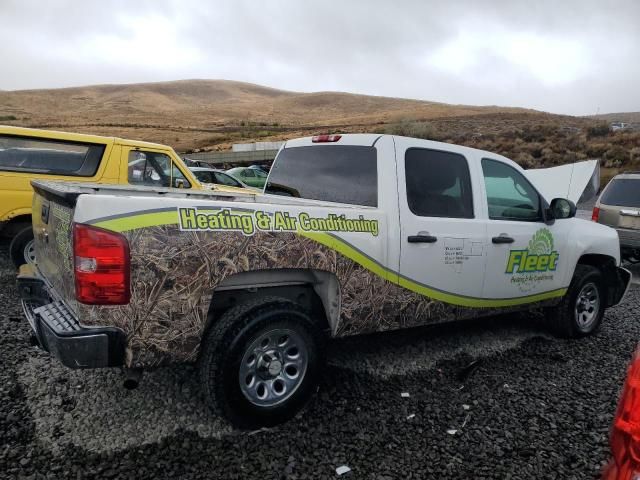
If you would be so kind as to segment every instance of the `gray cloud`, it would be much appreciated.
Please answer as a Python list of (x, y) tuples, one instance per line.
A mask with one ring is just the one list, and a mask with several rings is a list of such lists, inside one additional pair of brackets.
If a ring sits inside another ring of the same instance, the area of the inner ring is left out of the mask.
[(54, 0), (45, 3), (33, 0), (3, 0), (0, 4), (0, 50), (0, 89), (22, 89), (196, 78), (220, 78), (241, 80), (297, 91), (335, 90), (457, 103), (512, 105), (570, 114), (640, 110), (638, 47), (640, 43), (640, 3), (632, 0), (605, 2), (595, 0), (458, 2), (416, 1), (326, 1), (318, 3), (285, 0), (262, 2), (243, 0), (225, 2), (164, 0), (131, 2), (123, 0), (82, 1)]

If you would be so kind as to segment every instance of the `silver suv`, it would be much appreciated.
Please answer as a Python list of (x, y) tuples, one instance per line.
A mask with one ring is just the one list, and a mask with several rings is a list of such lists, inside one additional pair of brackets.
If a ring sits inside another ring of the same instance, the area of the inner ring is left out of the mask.
[(640, 262), (640, 172), (625, 172), (614, 177), (604, 189), (594, 207), (591, 220), (607, 225), (616, 229), (619, 236), (621, 248), (621, 255), (624, 260), (634, 262)]

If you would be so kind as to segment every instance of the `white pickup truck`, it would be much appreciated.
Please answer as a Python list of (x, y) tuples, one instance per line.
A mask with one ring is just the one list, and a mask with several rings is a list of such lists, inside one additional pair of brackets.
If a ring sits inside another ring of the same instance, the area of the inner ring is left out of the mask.
[(402, 328), (543, 307), (556, 331), (574, 338), (592, 333), (600, 324), (605, 309), (620, 302), (629, 284), (631, 274), (621, 267), (616, 231), (599, 224), (574, 218), (575, 204), (564, 198), (544, 199), (517, 164), (499, 155), (460, 146), (394, 136), (360, 134), (318, 136), (287, 141), (278, 154), (263, 194), (183, 191), (74, 183), (34, 182), (33, 224), (38, 264), (21, 267), (18, 279), (25, 312), (40, 344), (71, 368), (123, 366), (134, 384), (141, 369), (177, 362), (199, 362), (203, 389), (210, 404), (239, 427), (276, 424), (292, 416), (314, 392), (327, 338)]

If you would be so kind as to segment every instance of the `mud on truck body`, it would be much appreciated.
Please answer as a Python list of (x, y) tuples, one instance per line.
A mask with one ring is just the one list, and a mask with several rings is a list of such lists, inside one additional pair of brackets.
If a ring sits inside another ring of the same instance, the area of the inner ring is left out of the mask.
[(620, 267), (618, 239), (613, 229), (574, 218), (575, 204), (561, 197), (548, 203), (514, 162), (495, 154), (459, 146), (401, 137), (362, 134), (314, 137), (288, 141), (278, 153), (263, 195), (255, 195), (34, 181), (34, 230), (38, 263), (21, 267), (18, 281), (27, 317), (41, 345), (71, 368), (119, 366), (136, 370), (180, 362), (197, 362), (207, 401), (235, 424), (244, 427), (275, 424), (295, 415), (316, 388), (326, 339), (544, 307), (553, 329), (564, 336), (577, 337), (593, 333), (600, 323), (605, 309), (621, 301), (630, 281), (630, 273)]

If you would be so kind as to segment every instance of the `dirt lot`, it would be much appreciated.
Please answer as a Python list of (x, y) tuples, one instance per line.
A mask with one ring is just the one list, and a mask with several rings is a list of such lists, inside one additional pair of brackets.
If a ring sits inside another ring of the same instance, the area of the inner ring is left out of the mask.
[[(121, 387), (122, 377), (118, 370), (69, 371), (29, 344), (29, 329), (21, 313), (14, 282), (14, 273), (6, 258), (6, 244), (0, 244), (0, 421), (0, 478), (285, 478), (298, 479), (337, 478), (335, 469), (343, 464), (352, 468), (347, 478), (387, 479), (404, 478), (595, 478), (608, 456), (607, 437), (625, 368), (640, 335), (637, 313), (640, 302), (640, 291), (634, 286), (623, 305), (609, 310), (599, 334), (580, 341), (557, 340), (548, 334), (537, 315), (513, 316), (339, 341), (330, 346), (329, 363), (317, 397), (299, 417), (277, 428), (255, 432), (235, 432), (225, 422), (205, 412), (193, 367), (166, 368), (147, 374), (138, 390), (128, 392)], [(466, 369), (472, 360), (478, 360), (476, 368)]]

